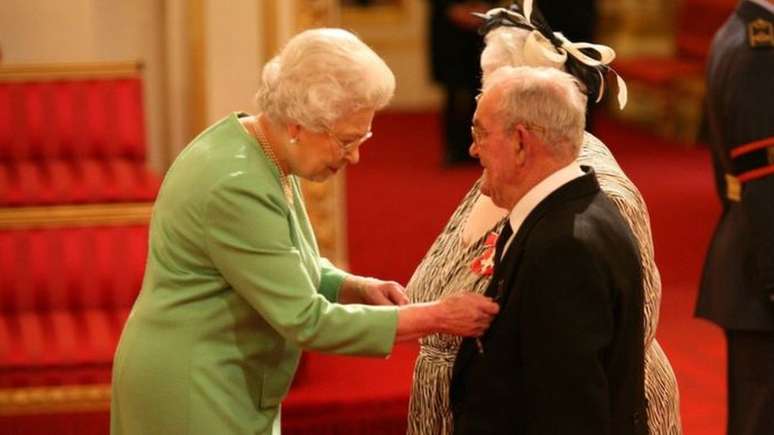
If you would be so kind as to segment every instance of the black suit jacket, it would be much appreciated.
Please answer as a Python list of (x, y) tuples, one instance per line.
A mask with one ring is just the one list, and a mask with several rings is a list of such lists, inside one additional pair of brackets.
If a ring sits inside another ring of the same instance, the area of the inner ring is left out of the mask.
[(593, 171), (564, 185), (546, 198), (527, 217), (501, 261), (495, 267), (494, 274), (486, 293), (500, 302), (501, 311), (480, 341), (485, 352), (480, 354), (474, 339), (463, 340), (453, 368), (451, 399), (456, 434), (497, 434), (564, 435), (647, 434), (644, 391), (643, 292), (639, 257), (634, 237), (613, 203), (601, 192)]
[[(748, 24), (760, 19), (774, 25), (774, 14), (754, 3), (743, 1), (714, 37), (707, 69), (706, 113), (717, 188), (723, 207), (723, 213), (717, 226), (706, 259), (696, 312), (698, 316), (706, 318), (727, 329), (740, 330), (774, 331), (774, 174), (744, 184), (739, 203), (726, 199), (725, 173), (733, 174), (737, 171), (730, 157), (731, 150), (741, 145), (774, 136), (774, 46), (752, 48), (748, 42)], [(774, 164), (774, 149), (768, 159)]]

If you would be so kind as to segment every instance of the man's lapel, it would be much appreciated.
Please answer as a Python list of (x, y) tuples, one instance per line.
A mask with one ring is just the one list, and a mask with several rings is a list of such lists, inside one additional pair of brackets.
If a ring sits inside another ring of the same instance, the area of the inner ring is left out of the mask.
[[(507, 284), (518, 267), (523, 251), (523, 244), (519, 242), (525, 238), (522, 226), (507, 250), (503, 255), (501, 260), (496, 259), (493, 274), (491, 279), (484, 294), (500, 304), (501, 312), (507, 299), (508, 293)], [(470, 361), (470, 360), (479, 350), (476, 339), (470, 338), (466, 338), (462, 342), (453, 367), (452, 379), (454, 380)], [(510, 226), (506, 219), (505, 226), (510, 229)], [(501, 236), (510, 236), (502, 231), (501, 231)], [(486, 334), (478, 340), (482, 341)], [(498, 243), (502, 241), (498, 236)]]

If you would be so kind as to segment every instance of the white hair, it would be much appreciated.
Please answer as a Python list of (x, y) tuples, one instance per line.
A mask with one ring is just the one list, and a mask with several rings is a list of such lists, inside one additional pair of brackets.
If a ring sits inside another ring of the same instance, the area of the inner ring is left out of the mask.
[(531, 32), (525, 29), (514, 27), (503, 26), (489, 32), (485, 39), (485, 47), (482, 52), (480, 62), (484, 83), (490, 74), (499, 68), (506, 66), (513, 66), (549, 67), (564, 71), (564, 64), (552, 60), (544, 56), (530, 55), (526, 53), (524, 49), (527, 38)]
[(564, 159), (577, 157), (583, 140), (585, 121), (586, 97), (581, 89), (581, 85), (574, 76), (554, 68), (542, 67), (506, 67), (499, 68), (490, 74), (484, 86), (484, 92), (497, 88), (502, 90), (497, 116), (502, 123), (504, 130), (509, 131), (518, 123), (524, 124), (533, 133), (549, 146), (555, 156)]
[(304, 31), (291, 39), (279, 54), (272, 59), (264, 66), (256, 100), (260, 110), (276, 121), (296, 123), (313, 131), (320, 131), (331, 127), (334, 122), (345, 115), (361, 109), (382, 109), (392, 97), (395, 89), (395, 78), (392, 72), (378, 55), (353, 34), (343, 29), (322, 28)]

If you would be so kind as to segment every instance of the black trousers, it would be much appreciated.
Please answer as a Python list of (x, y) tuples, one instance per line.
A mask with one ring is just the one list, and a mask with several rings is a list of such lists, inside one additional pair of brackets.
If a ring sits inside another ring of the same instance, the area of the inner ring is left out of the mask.
[(728, 414), (727, 435), (774, 435), (774, 332), (742, 331), (726, 330), (728, 359)]
[(472, 119), (476, 109), (475, 97), (478, 91), (475, 85), (466, 85), (445, 85), (446, 98), (442, 121), (444, 134), (445, 148), (444, 162), (448, 164), (462, 163), (476, 160), (469, 155), (469, 148), (472, 143), (471, 131)]

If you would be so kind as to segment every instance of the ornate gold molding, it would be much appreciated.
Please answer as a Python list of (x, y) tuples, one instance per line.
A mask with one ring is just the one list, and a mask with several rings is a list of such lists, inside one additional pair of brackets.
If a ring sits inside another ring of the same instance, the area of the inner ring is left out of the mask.
[(206, 21), (204, 0), (189, 0), (187, 12), (188, 30), (188, 55), (190, 80), (188, 84), (191, 106), (189, 133), (190, 138), (195, 137), (207, 127), (207, 104), (206, 91), (207, 87), (206, 62)]
[(341, 19), (342, 23), (366, 26), (382, 26), (387, 25), (392, 26), (405, 24), (407, 20), (407, 6), (404, 1), (400, 1), (396, 4), (382, 5), (363, 7), (350, 6), (342, 7), (341, 14)]
[(275, 55), (279, 48), (277, 34), (278, 36), (278, 28), (277, 23), (278, 11), (276, 1), (263, 1), (262, 20), (262, 25), (260, 29), (259, 38), (263, 43), (263, 51), (265, 59), (270, 59)]
[(52, 63), (5, 65), (0, 66), (0, 81), (54, 80), (61, 79), (76, 79), (137, 77), (141, 75), (143, 67), (142, 63), (138, 61), (125, 61), (121, 62), (87, 63)]
[(26, 207), (16, 207), (0, 208), (0, 229), (50, 228), (65, 227), (136, 225), (148, 224), (152, 211), (153, 203), (119, 203), (115, 204), (96, 204)]
[(50, 387), (32, 387), (8, 389), (0, 389), (0, 416), (16, 415), (82, 411), (106, 411), (110, 409), (111, 391), (111, 384), (95, 384), (93, 385), (69, 385)]
[(302, 181), (302, 188), (310, 221), (314, 229), (321, 255), (329, 259), (338, 266), (344, 268), (348, 267), (346, 229), (346, 222), (345, 176), (341, 174), (332, 179), (322, 183)]
[(329, 27), (335, 25), (334, 15), (336, 8), (335, 0), (299, 0), (297, 4), (296, 26), (298, 31), (310, 28), (319, 27)]
[(666, 55), (674, 51), (674, 19), (678, 2), (667, 0), (657, 0), (645, 2), (638, 0), (600, 0), (598, 4), (599, 15), (596, 33), (598, 42), (611, 45), (615, 50), (619, 59), (645, 54), (654, 55)]

